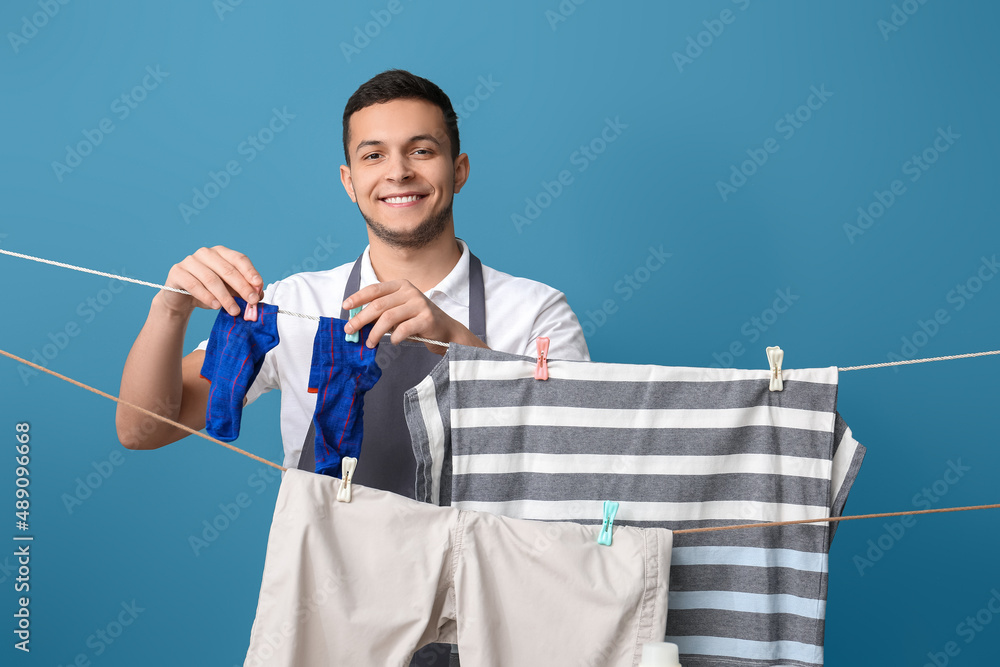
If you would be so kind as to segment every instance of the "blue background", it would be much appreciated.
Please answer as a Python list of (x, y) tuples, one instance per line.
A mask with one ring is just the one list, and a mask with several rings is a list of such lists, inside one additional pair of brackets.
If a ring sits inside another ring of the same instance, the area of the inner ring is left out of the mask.
[[(305, 268), (331, 267), (354, 259), (365, 246), (365, 225), (339, 183), (342, 107), (359, 84), (388, 67), (404, 67), (441, 85), (460, 112), (462, 148), (471, 157), (471, 180), (455, 201), (456, 228), (486, 264), (561, 288), (584, 323), (594, 360), (698, 366), (766, 367), (765, 345), (782, 345), (787, 367), (844, 366), (996, 349), (1000, 281), (983, 281), (1000, 246), (995, 191), (997, 179), (997, 5), (984, 2), (892, 2), (888, 0), (562, 4), (556, 2), (402, 2), (394, 15), (384, 2), (301, 2), (51, 3), (49, 19), (38, 1), (9, 0), (0, 9), (0, 121), (0, 247), (162, 283), (171, 265), (201, 246), (224, 244), (247, 253), (268, 282)], [(14, 665), (68, 665), (81, 654), (94, 665), (240, 665), (247, 646), (278, 482), (261, 465), (194, 437), (154, 452), (130, 452), (117, 444), (113, 403), (3, 358), (0, 483), (5, 535), (13, 528), (14, 424), (31, 422), (32, 652), (13, 650), (13, 542), (0, 550), (1, 662)], [(831, 553), (827, 633), (827, 664), (925, 665), (929, 653), (956, 665), (993, 664), (1000, 645), (1000, 619), (979, 611), (999, 592), (997, 512), (921, 516), (903, 530), (879, 519), (842, 523)], [(997, 357), (843, 373), (839, 409), (869, 453), (846, 508), (852, 514), (997, 502)], [(116, 394), (124, 361), (155, 291), (2, 256), (0, 278), (9, 290), (0, 330), (0, 348), (28, 358), (40, 353), (52, 369)], [(277, 395), (267, 395), (247, 413), (239, 446), (280, 461)], [(233, 159), (242, 170), (189, 222), (178, 209)], [(197, 556), (188, 542), (243, 492), (251, 503)], [(238, 146), (269, 122), (276, 108), (295, 116), (251, 162)], [(104, 118), (114, 127), (70, 172), (54, 169)], [(132, 603), (143, 611), (111, 644), (93, 638)], [(142, 84), (148, 68), (164, 72), (129, 110), (114, 101)], [(206, 337), (215, 313), (200, 311), (191, 322), (186, 349)], [(563, 169), (574, 179), (553, 199), (539, 196)], [(656, 271), (646, 271), (651, 246), (672, 256)], [(877, 205), (896, 179), (905, 190), (881, 211)], [(720, 195), (735, 166), (752, 175)], [(621, 123), (612, 143), (599, 139), (608, 119)], [(881, 215), (853, 232), (861, 206)], [(927, 148), (927, 171), (903, 171)], [(771, 310), (780, 290), (792, 303), (784, 313)], [(779, 149), (753, 165), (769, 138)], [(980, 612), (979, 631), (959, 625)], [(80, 488), (96, 470), (101, 485)], [(797, 128), (781, 121), (798, 112)]]

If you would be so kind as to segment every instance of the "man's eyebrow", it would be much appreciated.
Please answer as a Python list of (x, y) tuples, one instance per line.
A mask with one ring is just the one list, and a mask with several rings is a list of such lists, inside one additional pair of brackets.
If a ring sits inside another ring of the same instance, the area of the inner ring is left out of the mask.
[(384, 142), (380, 140), (364, 140), (358, 144), (355, 150), (357, 153), (361, 148), (372, 145), (378, 146), (384, 144)]
[[(420, 135), (415, 135), (409, 139), (409, 143), (412, 143), (422, 141), (429, 141), (440, 147), (440, 142), (433, 136), (429, 134), (422, 134)], [(357, 152), (362, 148), (368, 146), (380, 146), (385, 144), (385, 141), (374, 139), (369, 140), (364, 140), (358, 144), (355, 150)]]
[(411, 136), (410, 143), (422, 141), (430, 141), (440, 147), (440, 142), (436, 138), (431, 135), (426, 134)]

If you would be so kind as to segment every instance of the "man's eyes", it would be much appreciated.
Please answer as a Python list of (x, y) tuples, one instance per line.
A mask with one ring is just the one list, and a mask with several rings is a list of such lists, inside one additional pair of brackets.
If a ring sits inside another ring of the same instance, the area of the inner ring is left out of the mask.
[[(425, 148), (414, 149), (413, 154), (432, 155), (434, 150)], [(383, 154), (375, 152), (365, 155), (361, 160), (371, 160), (383, 157)]]

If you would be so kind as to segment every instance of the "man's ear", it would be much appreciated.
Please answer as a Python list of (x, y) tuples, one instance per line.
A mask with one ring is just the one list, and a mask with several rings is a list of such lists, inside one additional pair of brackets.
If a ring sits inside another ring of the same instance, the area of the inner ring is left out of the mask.
[(459, 193), (461, 189), (467, 181), (470, 173), (470, 162), (467, 154), (462, 153), (455, 159), (454, 166), (454, 193)]
[(350, 167), (341, 164), (340, 169), (340, 173), (342, 184), (353, 203), (357, 203), (357, 199), (354, 190)]

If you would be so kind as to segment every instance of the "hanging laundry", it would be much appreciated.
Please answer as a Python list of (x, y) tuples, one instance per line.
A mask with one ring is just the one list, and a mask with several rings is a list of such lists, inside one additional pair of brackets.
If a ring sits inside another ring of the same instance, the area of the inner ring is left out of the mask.
[(599, 665), (603, 667), (633, 667), (640, 662), (643, 643), (663, 640), (672, 534), (661, 528), (615, 527), (612, 547), (597, 544), (598, 529), (574, 523), (532, 522), (429, 505), (399, 495), (354, 484), (351, 503), (336, 501), (342, 480), (292, 469), (284, 472), (270, 531), (261, 586), (245, 667), (296, 667), (311, 665), (403, 666), (421, 646), (437, 641), (459, 644), (463, 664), (473, 667), (505, 667), (535, 665)]
[(365, 326), (351, 341), (344, 332), (345, 319), (321, 317), (315, 338), (309, 379), (308, 392), (318, 394), (313, 420), (315, 472), (341, 478), (341, 460), (345, 457), (360, 458), (363, 435), (363, 416), (364, 396), (381, 377), (381, 369), (376, 362), (377, 347), (369, 349), (365, 343), (372, 329), (371, 324)]
[[(604, 499), (620, 503), (614, 524), (686, 528), (840, 516), (865, 452), (836, 411), (838, 369), (782, 370), (784, 391), (769, 391), (770, 371), (666, 367), (548, 360), (548, 380), (535, 380), (536, 359), (452, 344), (441, 365), (406, 395), (406, 413), (417, 461), (417, 498), (466, 510), (486, 511), (518, 518), (601, 523)], [(779, 664), (822, 665), (829, 548), (836, 524), (815, 524), (674, 535), (666, 640), (680, 645), (684, 667)]]
[(277, 324), (278, 306), (259, 303), (256, 321), (247, 321), (243, 315), (247, 306), (246, 301), (238, 297), (234, 297), (240, 307), (240, 314), (234, 317), (221, 308), (212, 329), (200, 376), (212, 382), (206, 410), (206, 429), (209, 434), (222, 441), (230, 442), (239, 436), (242, 412), (247, 391), (260, 371), (266, 354), (279, 343)]

